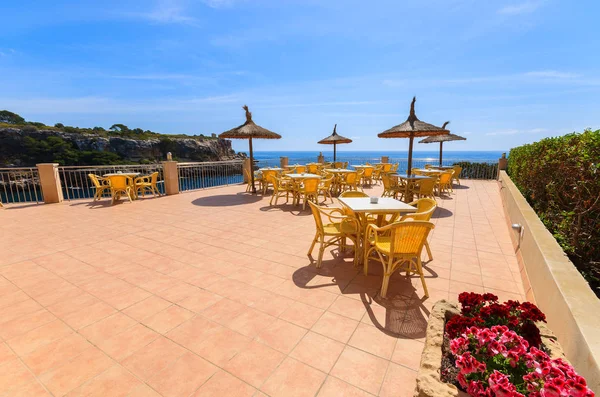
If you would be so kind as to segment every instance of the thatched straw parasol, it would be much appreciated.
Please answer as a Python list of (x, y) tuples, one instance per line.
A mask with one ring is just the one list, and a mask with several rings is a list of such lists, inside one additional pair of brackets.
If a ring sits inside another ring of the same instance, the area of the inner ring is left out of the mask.
[(252, 192), (256, 194), (256, 190), (254, 182), (254, 166), (252, 138), (261, 139), (281, 139), (280, 135), (255, 124), (252, 119), (252, 114), (249, 110), (248, 106), (244, 105), (243, 108), (245, 110), (246, 122), (239, 126), (228, 131), (224, 132), (219, 135), (219, 138), (238, 139), (249, 139), (250, 170), (251, 178)]
[(333, 144), (334, 148), (333, 147), (334, 151), (333, 161), (336, 162), (336, 148), (337, 144), (342, 144), (351, 143), (352, 141), (351, 139), (338, 135), (336, 131), (337, 124), (335, 124), (334, 127), (333, 134), (328, 137), (323, 139), (318, 142), (320, 144)]
[[(462, 140), (466, 140), (466, 138), (453, 134), (449, 134), (447, 135), (431, 136), (418, 142), (421, 143), (438, 143), (438, 141), (440, 145), (439, 154), (439, 165), (442, 166), (443, 143), (446, 142)], [(442, 128), (445, 128), (449, 122), (445, 122)]]
[(411, 175), (412, 167), (412, 161), (413, 141), (415, 137), (425, 137), (430, 136), (445, 135), (449, 134), (449, 131), (442, 127), (442, 128), (421, 121), (416, 117), (414, 106), (415, 108), (416, 97), (413, 97), (409, 116), (407, 120), (403, 123), (378, 134), (378, 137), (383, 138), (409, 138), (408, 165), (407, 170), (407, 174)]

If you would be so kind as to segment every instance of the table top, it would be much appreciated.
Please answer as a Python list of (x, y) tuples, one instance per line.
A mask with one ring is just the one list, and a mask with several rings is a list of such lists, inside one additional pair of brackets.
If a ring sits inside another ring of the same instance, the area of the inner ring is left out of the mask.
[(417, 208), (393, 198), (385, 197), (378, 198), (378, 203), (373, 205), (370, 201), (370, 197), (358, 198), (346, 198), (342, 197), (337, 199), (344, 205), (349, 208), (354, 212), (361, 213), (361, 212), (370, 213), (413, 213), (417, 211)]
[(321, 179), (321, 176), (319, 175), (307, 173), (299, 174), (295, 173), (297, 174), (287, 174), (286, 176), (291, 178), (294, 179), (299, 179), (316, 178)]
[(349, 173), (354, 172), (356, 171), (345, 169), (326, 169), (323, 171), (326, 171), (332, 173)]
[(413, 175), (397, 174), (392, 174), (392, 176), (396, 176), (399, 178), (407, 180), (412, 180), (427, 179), (431, 179), (431, 177), (427, 176), (420, 175), (416, 175), (412, 174)]
[(431, 167), (431, 169), (432, 169), (449, 170), (455, 168), (452, 166), (434, 166), (436, 167)]
[(266, 167), (262, 168), (260, 168), (259, 171), (283, 171), (283, 169), (282, 168), (274, 167), (272, 168)]
[(293, 164), (291, 165), (289, 164), (284, 167), (287, 169), (289, 169), (303, 166), (305, 165), (299, 164)]
[(352, 167), (357, 168), (374, 168), (374, 166), (372, 165), (351, 165)]
[(436, 169), (420, 169), (416, 168), (418, 169), (412, 169), (412, 171), (416, 171), (424, 173), (439, 174), (444, 172), (444, 170)]
[(140, 175), (140, 173), (136, 172), (128, 172), (126, 173), (112, 173), (104, 174), (103, 177), (124, 176), (133, 177)]

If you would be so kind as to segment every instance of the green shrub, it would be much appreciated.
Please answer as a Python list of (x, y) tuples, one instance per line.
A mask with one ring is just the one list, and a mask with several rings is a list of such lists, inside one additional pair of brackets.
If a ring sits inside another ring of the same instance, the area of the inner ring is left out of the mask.
[(586, 130), (582, 133), (574, 133), (559, 137), (547, 138), (535, 143), (513, 148), (510, 152), (508, 162), (508, 174), (534, 209), (544, 224), (550, 231), (598, 296), (600, 297), (600, 130)]

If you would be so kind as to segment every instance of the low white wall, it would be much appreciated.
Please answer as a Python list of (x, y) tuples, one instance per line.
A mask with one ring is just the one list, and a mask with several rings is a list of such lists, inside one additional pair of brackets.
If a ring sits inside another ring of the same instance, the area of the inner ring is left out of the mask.
[(510, 223), (518, 223), (524, 227), (521, 237), (515, 232), (513, 238), (521, 266), (528, 297), (532, 297), (540, 308), (546, 315), (549, 328), (556, 334), (566, 355), (578, 372), (585, 377), (591, 389), (600, 394), (600, 301), (580, 274), (504, 170), (500, 172), (501, 194), (505, 212)]

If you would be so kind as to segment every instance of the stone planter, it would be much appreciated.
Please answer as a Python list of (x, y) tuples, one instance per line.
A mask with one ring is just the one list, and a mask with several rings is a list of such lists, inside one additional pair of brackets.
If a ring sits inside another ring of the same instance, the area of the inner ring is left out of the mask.
[[(439, 300), (432, 308), (427, 325), (425, 346), (422, 355), (418, 373), (414, 397), (468, 397), (468, 394), (459, 390), (453, 385), (446, 383), (441, 380), (441, 372), (442, 350), (445, 323), (452, 317), (460, 313), (458, 304), (444, 300)], [(548, 354), (553, 358), (561, 358), (568, 362), (558, 343), (556, 338), (542, 322), (535, 325), (537, 325), (540, 330), (543, 345), (548, 349)]]

